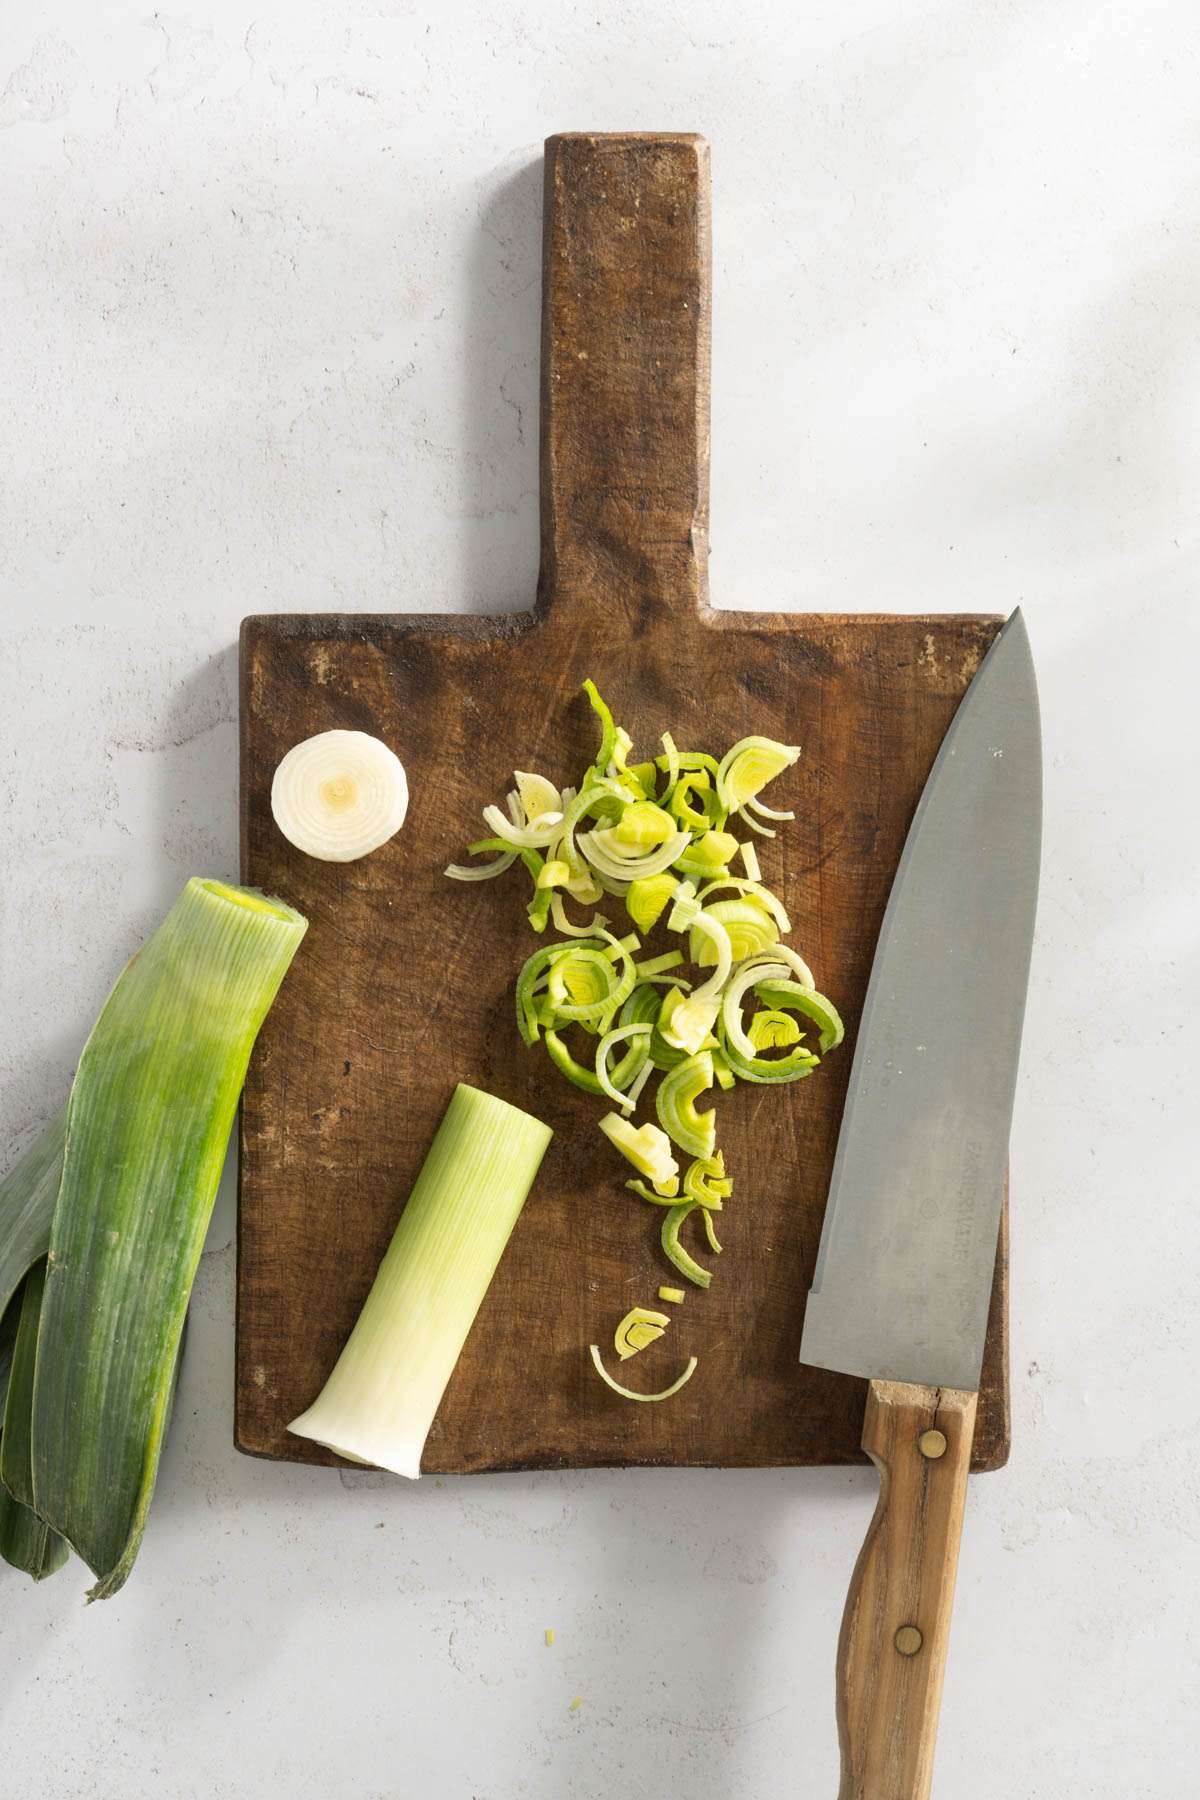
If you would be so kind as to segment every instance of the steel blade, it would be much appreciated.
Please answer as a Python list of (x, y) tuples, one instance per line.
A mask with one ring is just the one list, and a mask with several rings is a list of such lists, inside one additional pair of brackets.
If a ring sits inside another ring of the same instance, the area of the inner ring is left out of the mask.
[(1041, 751), (1036, 685), (1026, 630), (1018, 610), (989, 650), (955, 715), (918, 804), (889, 898), (865, 1000), (802, 1340), (802, 1361), (873, 1378), (973, 1389), (979, 1384), (1001, 1204), (1036, 904), (1040, 849)]

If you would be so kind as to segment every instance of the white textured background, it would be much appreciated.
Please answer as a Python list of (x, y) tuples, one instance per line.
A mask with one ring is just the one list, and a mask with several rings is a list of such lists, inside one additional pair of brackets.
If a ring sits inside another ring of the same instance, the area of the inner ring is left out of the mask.
[[(1200, 490), (1200, 22), (1192, 2), (799, 0), (385, 4), (49, 0), (0, 23), (0, 860), (0, 1149), (8, 1157), (61, 1100), (83, 1034), (113, 974), (189, 871), (235, 873), (235, 631), (249, 610), (520, 607), (535, 582), (539, 141), (553, 128), (690, 128), (712, 137), (716, 208), (713, 591), (718, 604), (1027, 611), (1044, 692), (1048, 848), (1028, 1039), (1014, 1137), (1014, 1461), (972, 1487), (935, 1791), (940, 1800), (1184, 1800), (1197, 1792), (1197, 1199), (1196, 493)], [(40, 1588), (0, 1574), (3, 1792), (106, 1799), (605, 1800), (613, 1793), (704, 1800), (833, 1796), (832, 1660), (844, 1587), (875, 1496), (868, 1472), (608, 1473), (404, 1483), (248, 1462), (231, 1451), (233, 1215), (226, 1187), (202, 1267), (176, 1428), (137, 1576), (116, 1602), (84, 1611), (79, 1567)]]

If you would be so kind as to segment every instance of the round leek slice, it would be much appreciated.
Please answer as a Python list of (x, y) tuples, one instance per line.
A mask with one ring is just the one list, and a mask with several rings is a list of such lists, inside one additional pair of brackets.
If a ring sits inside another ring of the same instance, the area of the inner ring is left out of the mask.
[(644, 1393), (629, 1389), (617, 1382), (604, 1367), (599, 1346), (594, 1344), (589, 1346), (592, 1359), (598, 1373), (604, 1381), (615, 1393), (628, 1400), (645, 1403), (654, 1403), (670, 1398), (682, 1388), (691, 1377), (698, 1364), (698, 1358), (692, 1354), (682, 1374), (669, 1386), (657, 1393)]
[[(408, 807), (408, 784), (403, 764), (390, 748), (372, 735), (356, 730), (330, 730), (303, 741), (288, 751), (275, 770), (271, 791), (271, 809), (279, 830), (297, 849), (322, 861), (347, 862), (359, 859), (384, 845), (402, 827)], [(466, 878), (480, 879), (478, 872)]]

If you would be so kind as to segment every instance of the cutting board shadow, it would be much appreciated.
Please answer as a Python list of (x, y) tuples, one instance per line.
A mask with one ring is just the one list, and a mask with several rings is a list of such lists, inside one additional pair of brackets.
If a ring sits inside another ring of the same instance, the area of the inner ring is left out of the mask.
[[(864, 1383), (799, 1364), (801, 1327), (862, 999), (884, 905), (912, 812), (947, 725), (1000, 620), (975, 616), (816, 615), (710, 609), (707, 592), (710, 297), (709, 155), (694, 135), (572, 135), (546, 144), (541, 395), (542, 566), (534, 609), (504, 616), (278, 615), (246, 619), (241, 642), (242, 877), (304, 910), (311, 930), (259, 1040), (244, 1094), (240, 1168), (236, 1445), (250, 1454), (335, 1465), (339, 1459), (285, 1430), (317, 1393), (356, 1317), (455, 1081), (476, 1083), (545, 1118), (557, 1135), (434, 1422), (423, 1466), (436, 1472), (614, 1465), (769, 1466), (859, 1462)], [(658, 1215), (623, 1190), (623, 1165), (595, 1128), (602, 1105), (572, 1088), (515, 1033), (513, 976), (532, 947), (519, 869), (493, 884), (452, 885), (441, 872), (479, 830), (480, 807), (508, 790), (514, 765), (572, 781), (594, 752), (594, 724), (578, 688), (591, 675), (647, 757), (669, 729), (681, 745), (718, 750), (751, 731), (803, 745), (802, 760), (772, 792), (798, 816), (759, 849), (766, 880), (783, 895), (798, 946), (847, 1019), (847, 1042), (806, 1083), (719, 1096), (720, 1135), (736, 1188), (721, 1217), (722, 1252), (710, 1291), (688, 1293), (646, 1377), (667, 1380), (694, 1350), (698, 1373), (669, 1404), (640, 1408), (618, 1400), (596, 1378), (586, 1350), (671, 1275), (657, 1244)], [(405, 829), (377, 854), (349, 866), (318, 863), (295, 852), (272, 825), (268, 791), (276, 762), (295, 741), (335, 726), (365, 729), (395, 746), (409, 770), (413, 801)], [(1009, 1447), (1006, 1224), (1000, 1241), (975, 1451), (977, 1469), (1000, 1467)]]

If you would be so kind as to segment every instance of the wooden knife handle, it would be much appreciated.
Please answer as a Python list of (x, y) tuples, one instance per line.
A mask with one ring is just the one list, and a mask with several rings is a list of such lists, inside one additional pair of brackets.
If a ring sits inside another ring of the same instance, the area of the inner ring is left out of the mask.
[(837, 1697), (842, 1776), (838, 1800), (928, 1800), (977, 1403), (977, 1393), (882, 1381), (871, 1381), (861, 1443), (880, 1471), (880, 1499), (852, 1577), (838, 1648)]

